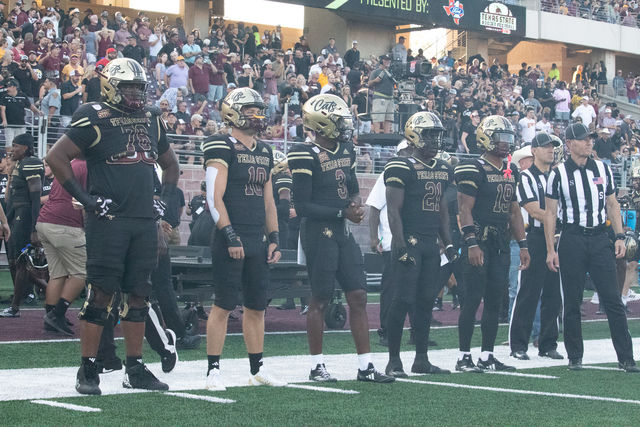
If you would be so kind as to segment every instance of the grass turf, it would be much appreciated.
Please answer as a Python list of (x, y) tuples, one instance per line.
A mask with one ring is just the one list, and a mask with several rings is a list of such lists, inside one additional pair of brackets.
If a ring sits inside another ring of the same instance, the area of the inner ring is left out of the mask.
[[(369, 384), (352, 381), (342, 381), (330, 387), (360, 391), (358, 395), (346, 395), (286, 388), (278, 389), (263, 387), (235, 387), (221, 393), (211, 393), (201, 390), (195, 390), (189, 393), (233, 399), (237, 403), (223, 404), (206, 402), (153, 393), (53, 399), (57, 401), (103, 409), (101, 413), (82, 413), (33, 404), (26, 401), (0, 402), (0, 411), (5, 422), (11, 420), (12, 425), (175, 425), (202, 425), (214, 423), (221, 425), (356, 425), (541, 425), (636, 425), (640, 420), (640, 406), (636, 404), (582, 400), (553, 396), (537, 396), (397, 382), (390, 385)], [(526, 370), (531, 373), (557, 375), (559, 379), (546, 379), (467, 374), (432, 377), (412, 377), (412, 379), (513, 389), (612, 397), (636, 400), (640, 377), (612, 371), (596, 371), (568, 372), (565, 367)]]

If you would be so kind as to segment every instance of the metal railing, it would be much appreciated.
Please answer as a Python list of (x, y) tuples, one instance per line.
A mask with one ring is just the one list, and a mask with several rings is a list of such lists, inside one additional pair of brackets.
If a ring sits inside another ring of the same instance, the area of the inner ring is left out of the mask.
[(539, 11), (558, 14), (592, 20), (625, 26), (638, 27), (637, 17), (625, 19), (620, 12), (616, 12), (614, 8), (602, 2), (591, 2), (591, 5), (597, 5), (601, 6), (597, 8), (589, 7), (585, 7), (573, 3), (569, 5), (559, 0), (538, 0)]

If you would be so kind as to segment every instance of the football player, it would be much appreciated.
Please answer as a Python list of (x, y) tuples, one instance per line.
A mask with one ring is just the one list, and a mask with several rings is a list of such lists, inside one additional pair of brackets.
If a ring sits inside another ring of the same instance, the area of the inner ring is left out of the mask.
[(11, 305), (0, 312), (0, 317), (20, 317), (19, 309), (22, 299), (32, 285), (29, 276), (27, 255), (25, 249), (30, 242), (35, 245), (39, 243), (35, 227), (41, 206), (40, 201), (44, 171), (43, 162), (34, 153), (34, 140), (30, 132), (15, 137), (11, 156), (16, 163), (11, 174), (10, 185), (8, 189), (7, 218), (11, 233), (7, 243), (7, 256), (9, 263), (9, 268), (14, 281), (14, 293)]
[(389, 351), (389, 361), (385, 371), (388, 376), (407, 378), (400, 357), (400, 346), (404, 323), (408, 312), (413, 311), (413, 322), (416, 352), (411, 372), (426, 374), (447, 374), (451, 372), (430, 364), (427, 356), (428, 340), (433, 303), (440, 290), (439, 276), (440, 260), (439, 246), (437, 241), (439, 236), (445, 247), (446, 255), (450, 261), (455, 260), (457, 254), (451, 242), (448, 207), (443, 195), (453, 179), (453, 170), (446, 162), (434, 158), (442, 147), (445, 130), (439, 118), (431, 112), (420, 112), (411, 116), (406, 123), (404, 135), (412, 148), (412, 154), (406, 157), (394, 157), (386, 163), (384, 174), (389, 224), (392, 235), (392, 251), (394, 294), (387, 323)]
[(365, 279), (362, 254), (347, 226), (345, 218), (357, 224), (363, 220), (364, 212), (359, 195), (359, 188), (355, 172), (356, 162), (355, 152), (351, 140), (353, 132), (352, 116), (346, 103), (336, 95), (322, 94), (311, 98), (303, 106), (303, 125), (316, 136), (314, 142), (297, 144), (287, 156), (293, 179), (293, 198), (297, 214), (301, 217), (300, 232), (302, 246), (306, 259), (312, 295), (307, 320), (307, 331), (312, 363), (312, 367), (309, 378), (316, 381), (331, 382), (337, 381), (326, 370), (322, 354), (324, 313), (334, 293), (334, 282), (337, 280), (344, 292), (350, 309), (350, 324), (358, 355), (359, 367), (357, 379), (361, 381), (391, 382), (395, 379), (377, 371), (371, 361), (366, 302)]
[[(273, 195), (271, 172), (273, 168), (273, 156), (271, 147), (257, 139), (266, 126), (264, 111), (266, 106), (258, 92), (248, 88), (239, 88), (230, 92), (223, 101), (221, 109), (223, 120), (231, 129), (231, 134), (211, 136), (202, 143), (206, 172), (207, 203), (216, 228), (212, 249), (213, 268), (215, 283), (215, 299), (207, 323), (207, 343), (208, 367), (206, 387), (210, 390), (226, 390), (220, 372), (220, 357), (224, 345), (229, 314), (239, 304), (238, 295), (242, 290), (243, 318), (243, 329), (250, 365), (249, 385), (283, 386), (287, 384), (271, 376), (263, 366), (264, 314), (268, 303), (267, 290), (269, 279), (269, 264), (280, 260), (278, 221)], [(267, 241), (263, 238), (266, 230)]]
[[(93, 102), (82, 105), (74, 114), (70, 127), (49, 152), (46, 159), (58, 181), (84, 208), (88, 214), (85, 222), (87, 257), (87, 297), (79, 316), (84, 328), (81, 341), (82, 363), (77, 375), (76, 390), (83, 394), (101, 394), (95, 360), (102, 331), (111, 309), (115, 292), (123, 292), (120, 316), (125, 339), (126, 355), (124, 387), (152, 390), (167, 390), (168, 386), (157, 379), (142, 362), (142, 344), (148, 310), (148, 297), (151, 290), (150, 275), (157, 261), (157, 234), (154, 196), (154, 166), (157, 162), (163, 170), (163, 192), (170, 194), (175, 190), (179, 175), (179, 167), (174, 153), (168, 143), (160, 111), (146, 106), (147, 77), (141, 64), (129, 58), (117, 58), (108, 63), (100, 75), (102, 102)], [(85, 192), (75, 179), (69, 161), (82, 155), (87, 161), (89, 189)]]
[[(507, 286), (510, 257), (509, 246), (512, 234), (520, 246), (520, 269), (526, 269), (530, 263), (522, 216), (516, 195), (518, 172), (507, 159), (514, 145), (515, 133), (510, 121), (502, 116), (492, 115), (483, 119), (476, 131), (476, 139), (485, 151), (481, 158), (463, 162), (455, 168), (455, 179), (458, 191), (459, 217), (463, 236), (462, 255), (463, 259), (464, 299), (459, 318), (459, 335), (460, 357), (456, 365), (456, 370), (466, 372), (481, 372), (485, 370), (510, 371), (516, 369), (498, 361), (493, 354), (498, 325), (498, 316), (503, 293)], [(482, 335), (482, 352), (476, 367), (471, 358), (470, 345), (474, 329), (476, 312), (482, 298), (484, 303), (481, 325)]]

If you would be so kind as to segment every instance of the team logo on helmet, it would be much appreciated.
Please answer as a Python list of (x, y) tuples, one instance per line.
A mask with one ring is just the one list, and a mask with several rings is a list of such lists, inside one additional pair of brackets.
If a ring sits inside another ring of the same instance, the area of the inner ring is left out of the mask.
[(304, 104), (302, 109), (303, 121), (303, 125), (317, 134), (329, 139), (335, 139), (345, 141), (350, 141), (354, 131), (352, 116), (348, 106), (342, 99), (334, 95), (326, 94), (321, 94), (313, 97)]
[[(252, 89), (246, 88), (233, 89), (225, 98), (222, 103), (221, 110), (223, 121), (230, 126), (243, 130), (251, 129), (257, 132), (260, 132), (266, 129), (266, 118), (264, 114), (264, 110), (266, 106), (259, 93)], [(242, 110), (246, 107), (257, 107), (260, 111), (258, 114), (248, 115)]]
[(404, 135), (410, 144), (421, 149), (426, 143), (431, 145), (436, 149), (440, 151), (443, 140), (445, 130), (438, 116), (430, 112), (419, 112), (412, 115), (406, 122)]

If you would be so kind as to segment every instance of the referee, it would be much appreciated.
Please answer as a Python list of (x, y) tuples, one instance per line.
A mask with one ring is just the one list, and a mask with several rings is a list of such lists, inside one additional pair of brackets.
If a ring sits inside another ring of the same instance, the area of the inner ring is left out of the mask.
[(545, 191), (547, 179), (554, 160), (554, 148), (560, 146), (560, 139), (554, 139), (543, 131), (534, 136), (531, 144), (534, 162), (531, 167), (521, 172), (521, 180), (517, 189), (518, 200), (523, 210), (524, 221), (527, 225), (527, 241), (531, 260), (529, 269), (521, 271), (521, 281), (514, 304), (509, 331), (509, 340), (512, 357), (522, 360), (529, 360), (527, 350), (537, 305), (542, 293), (541, 306), (541, 327), (538, 350), (539, 356), (555, 359), (565, 358), (556, 350), (558, 334), (557, 318), (561, 307), (559, 276), (557, 272), (550, 271), (546, 264), (546, 248), (542, 222), (545, 208)]
[[(624, 236), (622, 229), (620, 208), (615, 196), (615, 186), (612, 173), (608, 165), (591, 158), (593, 147), (593, 136), (582, 123), (572, 123), (566, 130), (566, 141), (570, 151), (570, 158), (552, 170), (548, 178), (545, 202), (544, 227), (547, 250), (547, 266), (554, 272), (560, 270), (564, 309), (564, 335), (570, 370), (582, 370), (583, 349), (580, 305), (582, 301), (586, 273), (589, 273), (606, 311), (614, 347), (616, 351), (620, 369), (633, 373), (640, 372), (633, 359), (632, 342), (620, 293), (617, 287), (615, 258), (621, 258), (625, 255)], [(554, 235), (558, 215), (563, 225), (556, 253)], [(610, 220), (616, 235), (614, 248), (606, 232), (606, 220)]]

